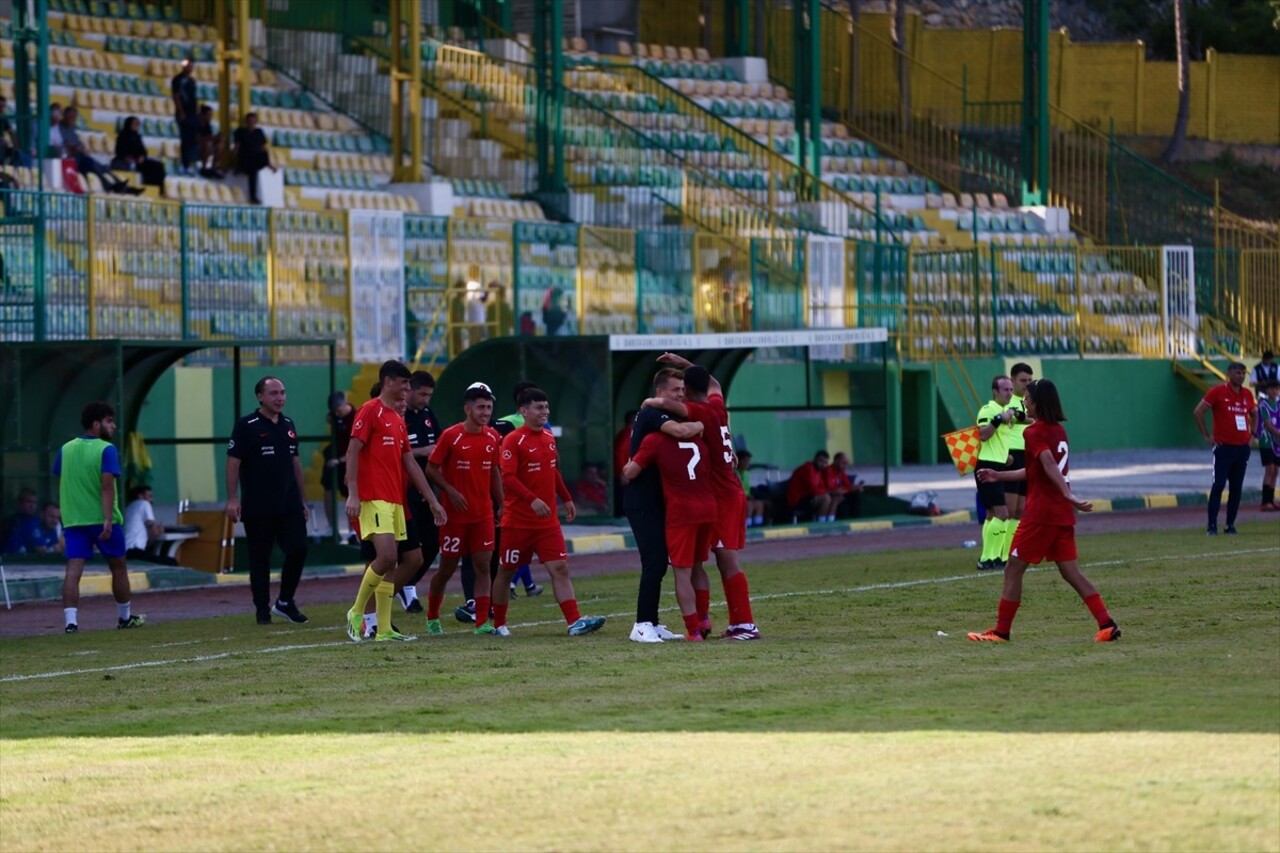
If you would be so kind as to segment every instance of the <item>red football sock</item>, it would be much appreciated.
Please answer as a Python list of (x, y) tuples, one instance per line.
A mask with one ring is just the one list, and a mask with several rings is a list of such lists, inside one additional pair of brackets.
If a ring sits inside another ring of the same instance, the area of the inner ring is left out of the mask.
[(995, 628), (996, 632), (1006, 635), (1010, 634), (1011, 630), (1011, 626), (1020, 605), (1020, 601), (1011, 601), (1001, 598), (998, 607), (997, 622)]
[(440, 612), (444, 597), (443, 595), (437, 595), (432, 593), (428, 593), (427, 619), (430, 620), (438, 619), (440, 616)]
[(709, 589), (695, 589), (696, 612), (701, 619), (707, 619), (709, 616), (709, 610), (710, 594)]
[(750, 599), (749, 584), (746, 574), (741, 571), (724, 582), (724, 590), (728, 606), (730, 625), (754, 624)]
[(1100, 594), (1096, 593), (1084, 599), (1084, 602), (1097, 622), (1099, 627), (1103, 627), (1112, 621), (1110, 616)]
[(559, 603), (560, 608), (566, 620), (567, 624), (571, 625), (581, 618), (576, 599), (570, 599)]
[(476, 599), (476, 622), (477, 628), (487, 622), (489, 618), (491, 599), (490, 595), (482, 597), (478, 596)]
[(507, 617), (509, 606), (508, 604), (493, 604), (494, 621), (494, 628), (505, 626), (507, 622)]
[(683, 616), (683, 620), (686, 627), (686, 633), (689, 635), (700, 634), (700, 624), (701, 620), (697, 612)]

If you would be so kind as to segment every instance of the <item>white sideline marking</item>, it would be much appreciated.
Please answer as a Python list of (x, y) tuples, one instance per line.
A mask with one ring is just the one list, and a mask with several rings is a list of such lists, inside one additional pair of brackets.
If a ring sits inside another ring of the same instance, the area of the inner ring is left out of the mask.
[[(185, 658), (147, 661), (96, 668), (56, 671), (0, 677), (0, 683), (56, 678), (65, 676), (111, 672), (213, 661), (238, 655), (265, 654), (352, 645), (348, 640), (318, 643), (285, 645), (259, 649), (244, 649)], [(752, 596), (752, 602), (818, 595), (847, 594), (909, 588), (925, 585), (946, 584), (975, 579), (1002, 577), (1002, 573), (993, 571), (985, 573), (968, 573), (963, 575), (871, 584), (843, 589), (805, 590)], [(1204, 557), (1241, 556), (1280, 552), (1280, 548), (1264, 548), (1202, 554), (1179, 554), (1120, 560), (1091, 562), (1083, 567), (1090, 568), (1172, 560), (1200, 559)], [(563, 619), (512, 624), (512, 628), (527, 628), (563, 624)], [(1028, 573), (1053, 570), (1053, 566), (1033, 566), (1028, 568)], [(605, 615), (614, 619), (631, 615), (633, 610)], [(339, 630), (341, 626), (331, 626), (325, 630)]]

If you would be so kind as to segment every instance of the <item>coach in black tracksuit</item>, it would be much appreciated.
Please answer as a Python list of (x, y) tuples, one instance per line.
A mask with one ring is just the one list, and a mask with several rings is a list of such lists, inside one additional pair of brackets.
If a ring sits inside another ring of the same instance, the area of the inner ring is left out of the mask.
[[(661, 588), (668, 564), (668, 554), (665, 536), (665, 507), (661, 483), (656, 466), (649, 466), (634, 480), (626, 484), (623, 494), (623, 509), (635, 538), (641, 562), (641, 572), (638, 591), (636, 623), (629, 638), (636, 642), (654, 642), (677, 637), (671, 632), (664, 632), (658, 628)], [(632, 457), (638, 452), (641, 442), (649, 433), (661, 431), (681, 439), (697, 434), (697, 425), (678, 423), (664, 410), (646, 407), (640, 410), (632, 426), (630, 453)], [(663, 368), (654, 376), (654, 396), (683, 401), (684, 391), (683, 372), (674, 368)]]

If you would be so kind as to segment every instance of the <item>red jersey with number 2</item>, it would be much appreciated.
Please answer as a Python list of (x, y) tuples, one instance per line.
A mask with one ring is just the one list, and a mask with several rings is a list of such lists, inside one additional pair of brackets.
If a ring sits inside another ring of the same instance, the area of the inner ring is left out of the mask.
[(698, 438), (682, 441), (656, 431), (645, 437), (632, 460), (643, 469), (652, 464), (657, 466), (662, 484), (666, 508), (666, 518), (668, 527), (714, 522), (717, 518), (715, 494), (711, 484), (711, 474), (705, 446)]
[(1037, 420), (1024, 431), (1027, 486), (1027, 501), (1022, 517), (1023, 523), (1069, 526), (1076, 525), (1075, 509), (1049, 477), (1039, 457), (1042, 452), (1047, 450), (1064, 478), (1069, 482), (1069, 449), (1065, 429), (1059, 424), (1050, 424)]
[(492, 473), (499, 462), (501, 439), (496, 431), (486, 426), (478, 433), (469, 433), (462, 423), (447, 428), (440, 436), (429, 458), (429, 462), (438, 466), (446, 482), (455, 488), (467, 502), (466, 510), (454, 505), (447, 492), (441, 495), (450, 524), (492, 520)]
[(706, 402), (684, 401), (691, 420), (700, 421), (704, 425), (703, 441), (708, 452), (708, 467), (712, 488), (717, 498), (735, 498), (742, 493), (742, 485), (737, 475), (734, 460), (734, 453), (725, 398), (719, 394), (713, 394)]

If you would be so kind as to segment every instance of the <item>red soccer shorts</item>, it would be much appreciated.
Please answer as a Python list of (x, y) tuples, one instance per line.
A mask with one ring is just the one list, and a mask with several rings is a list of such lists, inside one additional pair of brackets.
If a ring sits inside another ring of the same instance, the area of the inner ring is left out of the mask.
[(484, 521), (466, 522), (456, 523), (450, 520), (440, 531), (441, 554), (445, 556), (466, 556), (483, 551), (492, 551), (496, 541), (494, 520), (490, 518)]
[(745, 546), (746, 536), (747, 502), (745, 493), (739, 491), (735, 497), (717, 497), (716, 546), (735, 551), (741, 551)]
[(1077, 551), (1074, 536), (1074, 526), (1030, 523), (1024, 520), (1019, 523), (1011, 548), (1010, 555), (1033, 565), (1046, 561), (1063, 562), (1077, 559)]
[(703, 563), (708, 559), (710, 547), (716, 536), (716, 522), (705, 522), (693, 524), (666, 525), (666, 537), (670, 563), (672, 567), (682, 569), (691, 569), (695, 563)]
[(514, 568), (531, 562), (535, 554), (543, 565), (567, 559), (567, 550), (562, 530), (559, 525), (547, 528), (502, 528), (502, 546), (500, 554), (500, 564), (502, 568)]

